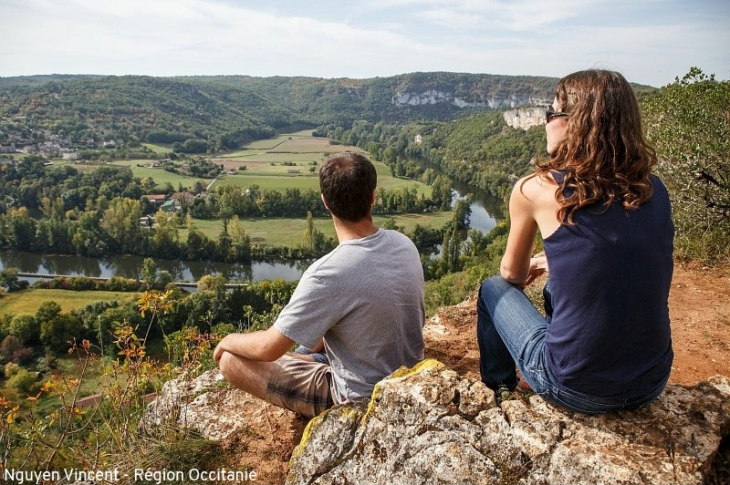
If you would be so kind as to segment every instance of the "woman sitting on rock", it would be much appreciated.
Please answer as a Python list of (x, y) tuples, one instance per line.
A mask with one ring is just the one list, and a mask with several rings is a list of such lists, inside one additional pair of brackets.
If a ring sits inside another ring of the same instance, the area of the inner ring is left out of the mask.
[[(634, 409), (649, 403), (660, 394), (668, 380), (673, 358), (667, 300), (673, 271), (673, 227), (667, 189), (651, 171), (656, 162), (656, 154), (643, 137), (639, 106), (632, 88), (621, 74), (600, 69), (572, 73), (559, 81), (552, 106), (546, 111), (546, 124), (548, 161), (538, 164), (535, 173), (519, 181), (512, 192), (509, 207), (511, 225), (506, 250), (501, 262), (501, 275), (482, 282), (478, 303), (478, 335), (482, 381), (500, 396), (518, 385), (515, 363), (532, 390), (549, 401), (577, 412), (596, 413)], [(544, 290), (546, 318), (541, 315), (520, 289), (549, 269), (549, 278)], [(531, 258), (538, 228), (542, 236), (545, 255)]]

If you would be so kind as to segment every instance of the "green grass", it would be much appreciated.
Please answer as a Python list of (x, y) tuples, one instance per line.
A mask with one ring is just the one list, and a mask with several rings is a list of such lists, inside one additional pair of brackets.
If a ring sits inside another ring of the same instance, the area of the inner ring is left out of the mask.
[(102, 162), (92, 162), (94, 161), (87, 162), (65, 161), (61, 162), (54, 162), (54, 165), (48, 167), (45, 169), (51, 169), (55, 167), (64, 166), (69, 166), (74, 168), (80, 172), (91, 172), (106, 164)]
[(132, 301), (137, 293), (131, 292), (87, 291), (76, 291), (52, 289), (28, 289), (15, 292), (7, 293), (0, 298), (0, 314), (10, 313), (14, 314), (25, 313), (35, 313), (41, 303), (51, 300), (59, 304), (64, 312), (81, 308), (94, 301), (105, 300)]
[(237, 175), (225, 175), (215, 182), (214, 186), (231, 185), (240, 187), (244, 189), (253, 185), (258, 185), (261, 189), (268, 190), (284, 190), (288, 188), (297, 188), (301, 190), (312, 189), (319, 191), (319, 182), (316, 176), (301, 175), (283, 176), (259, 176)]
[(286, 133), (282, 134), (283, 136), (300, 137), (304, 137), (311, 138), (314, 131), (315, 130), (309, 129), (305, 130), (303, 130), (296, 132), (290, 133)]
[(0, 154), (0, 158), (11, 158), (15, 160), (21, 160), (25, 157), (30, 155), (24, 153), (2, 153), (4, 154)]
[[(264, 163), (259, 163), (247, 165), (248, 169), (236, 175), (225, 175), (215, 182), (214, 186), (221, 185), (231, 185), (246, 188), (254, 184), (265, 190), (284, 190), (288, 188), (298, 188), (302, 190), (308, 189), (319, 190), (318, 176), (309, 172), (310, 165), (306, 162), (300, 162), (295, 166), (282, 166), (278, 164), (274, 166)], [(431, 193), (431, 187), (418, 181), (410, 179), (393, 177), (390, 173), (390, 169), (382, 162), (374, 161), (378, 178), (378, 186), (389, 190), (404, 187), (416, 187), (418, 195), (424, 194), (428, 197)], [(297, 169), (302, 172), (298, 174), (287, 174), (288, 169)]]
[[(120, 160), (111, 163), (112, 165), (129, 167), (132, 171), (134, 176), (144, 179), (148, 177), (152, 177), (158, 187), (170, 182), (176, 190), (180, 183), (185, 187), (192, 188), (198, 180), (205, 185), (211, 181), (172, 173), (159, 168), (149, 168), (150, 160)], [(143, 165), (143, 167), (138, 167), (138, 165)]]
[(259, 149), (249, 149), (243, 148), (235, 152), (216, 155), (216, 158), (228, 159), (233, 158), (244, 158), (263, 153), (267, 150)]
[(158, 154), (163, 154), (167, 153), (172, 152), (172, 144), (158, 144), (146, 143), (142, 143), (142, 145), (153, 151)]
[[(247, 169), (239, 174), (247, 177), (254, 176), (268, 176), (273, 175), (280, 176), (293, 177), (300, 175), (312, 176), (317, 177), (316, 172), (317, 166), (315, 166), (315, 172), (311, 174), (310, 169), (312, 166), (310, 162), (304, 161), (295, 162), (297, 166), (288, 166), (277, 163), (275, 166), (265, 162), (246, 162), (235, 160), (237, 161), (224, 161), (225, 169), (233, 168), (236, 170), (241, 166), (245, 165)], [(293, 169), (300, 170), (301, 174), (291, 174), (287, 172)]]
[[(297, 247), (302, 243), (304, 232), (306, 228), (306, 218), (259, 218), (242, 220), (243, 227), (251, 239), (252, 244), (274, 246)], [(441, 228), (453, 217), (453, 212), (438, 212), (422, 214), (409, 214), (389, 216), (374, 216), (375, 225), (382, 226), (391, 217), (399, 227), (404, 227), (406, 232), (412, 231), (416, 224), (431, 228)], [(216, 239), (222, 228), (221, 220), (210, 220), (192, 219), (196, 228), (212, 239)], [(327, 237), (337, 238), (331, 218), (325, 217), (319, 217), (314, 219), (315, 228), (322, 232)], [(187, 239), (187, 229), (181, 229), (179, 234), (182, 241)]]
[[(324, 154), (321, 152), (293, 153), (270, 152), (266, 152), (245, 157), (242, 161), (249, 162), (269, 162), (300, 161), (320, 161), (324, 159)], [(231, 156), (226, 159), (232, 160)]]
[(279, 136), (262, 140), (258, 140), (251, 143), (245, 146), (245, 148), (252, 149), (259, 149), (268, 150), (272, 149), (281, 143), (289, 139), (290, 135), (279, 135)]

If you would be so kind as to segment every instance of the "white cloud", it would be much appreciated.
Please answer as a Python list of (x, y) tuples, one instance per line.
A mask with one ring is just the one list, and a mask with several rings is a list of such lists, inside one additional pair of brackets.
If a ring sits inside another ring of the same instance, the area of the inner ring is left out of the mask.
[(475, 27), (479, 25), (483, 20), (480, 15), (473, 13), (466, 13), (458, 12), (446, 9), (430, 9), (416, 12), (416, 16), (435, 24), (458, 29)]
[[(375, 77), (417, 71), (447, 71), (560, 76), (579, 69), (596, 66), (620, 69), (630, 80), (658, 85), (670, 82), (694, 64), (727, 79), (728, 53), (717, 46), (730, 44), (729, 34), (719, 26), (682, 23), (628, 27), (597, 27), (565, 25), (539, 30), (545, 22), (560, 23), (580, 9), (567, 0), (555, 8), (551, 2), (514, 3), (424, 0), (415, 4), (408, 0), (389, 0), (389, 4), (405, 5), (410, 17), (381, 15), (360, 27), (341, 22), (285, 14), (273, 10), (263, 11), (218, 1), (190, 0), (133, 0), (119, 1), (71, 0), (64, 3), (47, 0), (1, 0), (0, 11), (4, 25), (0, 32), (0, 75), (48, 73), (84, 73), (172, 75), (203, 74), (296, 75), (335, 77)], [(413, 26), (413, 17), (463, 28)], [(512, 19), (519, 25), (519, 32), (501, 27)], [(413, 30), (421, 28), (421, 35), (413, 35)]]

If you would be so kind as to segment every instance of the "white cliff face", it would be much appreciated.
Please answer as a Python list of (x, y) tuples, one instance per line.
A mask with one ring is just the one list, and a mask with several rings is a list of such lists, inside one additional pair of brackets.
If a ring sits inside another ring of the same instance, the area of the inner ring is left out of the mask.
[(545, 107), (534, 107), (532, 108), (523, 108), (504, 112), (503, 116), (506, 123), (511, 127), (526, 130), (533, 126), (541, 125), (545, 123)]
[(392, 97), (391, 101), (396, 107), (431, 105), (441, 103), (449, 103), (459, 108), (474, 107), (488, 107), (493, 109), (507, 107), (514, 107), (532, 104), (549, 104), (548, 100), (530, 95), (496, 93), (498, 94), (480, 94), (477, 101), (468, 101), (455, 95), (451, 92), (435, 90), (429, 90), (422, 92), (400, 92)]

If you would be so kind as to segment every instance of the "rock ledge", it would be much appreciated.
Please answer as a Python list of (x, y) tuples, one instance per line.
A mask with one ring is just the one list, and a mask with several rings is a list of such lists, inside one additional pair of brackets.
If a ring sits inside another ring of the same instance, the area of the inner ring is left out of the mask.
[(659, 484), (668, 483), (701, 484), (709, 471), (711, 461), (723, 437), (730, 433), (730, 379), (718, 375), (691, 388), (670, 384), (657, 401), (640, 410), (609, 415), (589, 416), (562, 410), (533, 395), (527, 403), (519, 400), (506, 401), (498, 408), (493, 393), (480, 382), (465, 379), (435, 360), (427, 360), (410, 369), (401, 368), (377, 385), (370, 401), (335, 407), (311, 421), (291, 459), (287, 484), (373, 483), (380, 484), (472, 483), (476, 484), (509, 483), (562, 484), (566, 483)]

